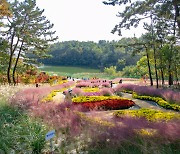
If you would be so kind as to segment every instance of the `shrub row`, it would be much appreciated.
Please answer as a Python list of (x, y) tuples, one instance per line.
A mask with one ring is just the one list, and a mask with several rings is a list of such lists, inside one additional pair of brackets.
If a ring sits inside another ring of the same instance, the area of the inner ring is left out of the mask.
[[(81, 103), (82, 106), (90, 110), (97, 109), (111, 110), (118, 109), (126, 109), (135, 105), (135, 104), (132, 100), (128, 100), (114, 99), (110, 99), (108, 100), (104, 100), (91, 102), (87, 102)], [(79, 103), (75, 103), (73, 104), (77, 104)]]
[(145, 100), (154, 101), (155, 102), (162, 107), (166, 109), (171, 109), (176, 111), (180, 111), (180, 105), (172, 104), (171, 104), (159, 97), (144, 96), (138, 95), (137, 93), (133, 92), (133, 98), (135, 98)]
[(132, 110), (116, 111), (114, 112), (114, 116), (119, 117), (123, 117), (125, 115), (132, 117), (139, 117), (137, 118), (143, 117), (150, 121), (157, 121), (159, 120), (164, 121), (168, 121), (172, 119), (180, 119), (180, 115), (176, 113), (169, 112), (165, 112), (152, 109), (146, 109), (142, 108), (138, 110)]
[(77, 96), (79, 97), (75, 97), (71, 100), (75, 103), (79, 103), (90, 102), (94, 102), (106, 100), (114, 100), (112, 99), (121, 100), (127, 100), (129, 99), (118, 97), (120, 96)]

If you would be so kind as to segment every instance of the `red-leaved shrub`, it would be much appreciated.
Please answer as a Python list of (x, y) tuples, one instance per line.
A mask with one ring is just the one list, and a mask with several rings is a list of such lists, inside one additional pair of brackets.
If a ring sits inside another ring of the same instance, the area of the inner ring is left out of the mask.
[[(107, 110), (111, 109), (109, 110), (120, 109), (125, 109), (133, 106), (136, 104), (131, 100), (123, 100), (117, 99), (113, 99), (111, 100), (95, 101), (91, 102), (87, 102), (81, 103), (82, 106), (89, 109), (89, 110), (96, 109), (103, 109)], [(80, 103), (72, 102), (75, 104), (79, 104)]]

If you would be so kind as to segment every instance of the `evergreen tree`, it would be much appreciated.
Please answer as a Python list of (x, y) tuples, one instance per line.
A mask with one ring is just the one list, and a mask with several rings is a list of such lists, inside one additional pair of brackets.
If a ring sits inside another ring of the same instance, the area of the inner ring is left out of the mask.
[(41, 57), (46, 55), (47, 50), (49, 46), (49, 42), (55, 41), (58, 37), (54, 37), (55, 31), (51, 31), (52, 27), (53, 29), (53, 24), (50, 23), (43, 14), (44, 10), (40, 10), (36, 5), (36, 0), (26, 0), (22, 2), (15, 0), (14, 2), (10, 4), (12, 9), (13, 14), (12, 18), (8, 18), (8, 22), (7, 26), (8, 30), (4, 33), (8, 36), (10, 46), (9, 49), (10, 56), (9, 60), (9, 64), (8, 68), (7, 73), (8, 82), (11, 83), (11, 77), (10, 73), (12, 65), (12, 60), (15, 53), (17, 54), (14, 67), (13, 70), (13, 80), (14, 84), (16, 83), (15, 76), (15, 74), (19, 58), (23, 55), (25, 61), (27, 57), (24, 56), (28, 55), (25, 53), (30, 53)]
[[(121, 32), (122, 28), (124, 28), (128, 29), (132, 26), (137, 27), (141, 21), (147, 18), (150, 18), (152, 14), (153, 16), (159, 16), (157, 17), (168, 21), (173, 21), (178, 32), (180, 35), (180, 1), (178, 0), (136, 0), (132, 2), (131, 0), (110, 0), (102, 2), (106, 5), (126, 5), (125, 10), (122, 10), (124, 11), (118, 13), (118, 16), (122, 18), (121, 22), (115, 26), (112, 32), (114, 33), (114, 32), (118, 31), (121, 36)], [(152, 13), (153, 11), (153, 15)]]

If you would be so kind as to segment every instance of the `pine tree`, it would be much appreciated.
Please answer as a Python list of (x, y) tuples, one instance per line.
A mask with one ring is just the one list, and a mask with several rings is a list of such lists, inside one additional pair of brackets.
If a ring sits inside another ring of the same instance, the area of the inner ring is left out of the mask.
[(30, 53), (36, 55), (40, 57), (46, 55), (47, 50), (49, 46), (49, 42), (55, 41), (58, 37), (54, 37), (55, 31), (51, 31), (52, 27), (53, 29), (53, 24), (50, 23), (43, 14), (44, 10), (40, 10), (36, 5), (36, 0), (26, 0), (22, 2), (15, 0), (14, 2), (10, 4), (12, 9), (13, 14), (13, 18), (8, 18), (8, 25), (7, 23), (8, 31), (7, 30), (6, 33), (8, 37), (10, 45), (9, 49), (10, 55), (9, 64), (7, 72), (8, 82), (11, 83), (11, 77), (10, 73), (12, 65), (12, 60), (15, 53), (17, 54), (14, 67), (13, 70), (13, 80), (14, 84), (16, 83), (15, 76), (15, 74), (18, 63), (20, 56), (24, 56), (25, 60), (27, 57), (26, 58), (27, 53)]

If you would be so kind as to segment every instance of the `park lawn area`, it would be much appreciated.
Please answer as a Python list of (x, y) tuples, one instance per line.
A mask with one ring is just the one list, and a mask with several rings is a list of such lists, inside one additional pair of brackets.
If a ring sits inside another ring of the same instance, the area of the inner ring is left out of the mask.
[[(41, 67), (38, 68), (42, 71), (46, 72), (50, 75), (54, 75), (55, 74), (61, 76), (70, 76), (74, 78), (96, 78), (107, 79), (111, 79), (109, 80), (117, 78), (117, 76), (110, 75), (102, 72), (98, 69), (96, 69), (85, 67), (66, 66), (55, 66), (45, 65)], [(129, 80), (127, 77), (126, 79), (129, 81)]]
[(41, 72), (42, 71), (44, 71), (49, 73), (50, 74), (64, 75), (67, 76), (65, 75), (73, 76), (74, 74), (81, 73), (97, 73), (101, 72), (97, 69), (88, 68), (84, 67), (80, 67), (66, 66), (50, 66), (46, 65), (42, 67), (40, 67)]

